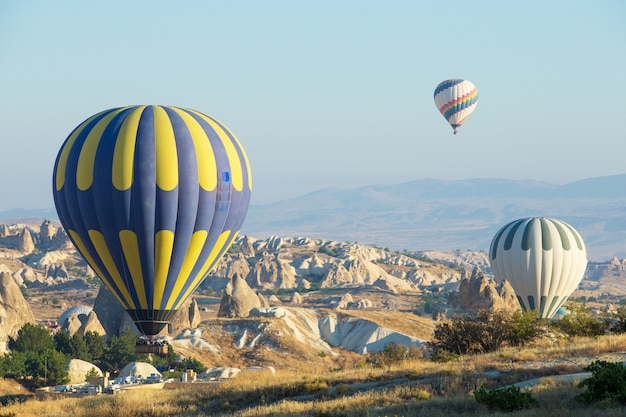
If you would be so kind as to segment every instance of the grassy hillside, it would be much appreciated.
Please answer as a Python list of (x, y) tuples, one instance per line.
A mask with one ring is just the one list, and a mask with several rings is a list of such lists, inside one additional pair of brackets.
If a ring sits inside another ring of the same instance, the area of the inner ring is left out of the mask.
[[(553, 417), (620, 417), (626, 415), (626, 407), (606, 402), (593, 405), (580, 404), (573, 398), (583, 390), (577, 386), (583, 376), (559, 379), (554, 376), (580, 373), (584, 366), (598, 359), (614, 362), (626, 361), (626, 335), (579, 338), (554, 342), (543, 341), (526, 348), (504, 348), (495, 353), (463, 357), (455, 361), (441, 364), (418, 358), (383, 368), (374, 367), (363, 360), (347, 364), (344, 368), (328, 371), (302, 363), (298, 369), (277, 370), (275, 375), (268, 371), (244, 371), (235, 379), (219, 383), (197, 384), (172, 384), (162, 391), (137, 391), (81, 398), (65, 398), (53, 400), (28, 400), (22, 403), (10, 403), (0, 409), (0, 416), (58, 416), (87, 417), (98, 416), (125, 417), (142, 416), (146, 417), (249, 416), (384, 416), (473, 417), (484, 416), (545, 417), (547, 411)], [(528, 380), (535, 380), (528, 388), (540, 407), (507, 413), (492, 412), (475, 400), (472, 393), (482, 385), (490, 389)], [(4, 395), (15, 392), (15, 387), (5, 382), (1, 387)]]

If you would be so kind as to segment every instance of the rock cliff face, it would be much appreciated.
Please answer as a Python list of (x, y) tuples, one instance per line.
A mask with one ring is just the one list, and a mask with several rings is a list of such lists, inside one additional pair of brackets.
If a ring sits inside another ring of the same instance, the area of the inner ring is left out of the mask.
[(459, 291), (450, 295), (448, 302), (451, 308), (466, 311), (471, 311), (486, 310), (491, 312), (500, 310), (511, 311), (516, 311), (521, 309), (513, 289), (506, 279), (499, 285), (494, 281), (489, 279), (476, 267), (468, 279), (465, 275), (460, 283)]
[(179, 310), (170, 322), (170, 325), (162, 332), (172, 335), (176, 335), (186, 329), (194, 329), (201, 323), (200, 310), (197, 302), (194, 298), (190, 298), (184, 302)]
[(294, 288), (296, 285), (295, 270), (290, 263), (290, 259), (286, 259), (266, 251), (262, 255), (261, 259), (255, 264), (252, 270), (248, 275), (247, 280), (250, 285), (255, 288), (265, 289), (276, 288)]
[(119, 334), (123, 317), (127, 314), (111, 291), (104, 285), (101, 285), (93, 305), (93, 310), (96, 314), (107, 335), (114, 335)]
[(35, 320), (27, 302), (24, 298), (18, 286), (15, 282), (11, 275), (5, 272), (0, 272), (0, 351), (4, 351), (9, 337), (16, 337), (19, 330), (27, 323), (35, 323)]
[(19, 224), (13, 225), (0, 225), (0, 247), (15, 249), (28, 253), (35, 251), (43, 251), (66, 250), (72, 248), (72, 244), (63, 229), (55, 227), (50, 220), (44, 220), (40, 226)]
[(61, 325), (61, 327), (65, 330), (72, 336), (77, 333), (81, 336), (85, 336), (89, 332), (93, 332), (98, 334), (101, 336), (106, 336), (106, 331), (98, 319), (98, 317), (95, 312), (91, 311), (87, 315), (83, 314), (71, 313)]
[(95, 312), (91, 311), (88, 315), (85, 321), (81, 326), (78, 331), (81, 336), (85, 336), (88, 332), (94, 332), (102, 336), (106, 336), (106, 331), (100, 322)]
[[(418, 253), (396, 252), (354, 243), (297, 237), (285, 238), (273, 236), (263, 240), (241, 235), (235, 245), (225, 256), (202, 285), (201, 290), (225, 291), (220, 310), (223, 317), (244, 317), (257, 307), (264, 308), (284, 305), (312, 307), (331, 310), (368, 309), (407, 310), (399, 298), (404, 295), (415, 296), (423, 291), (436, 292), (459, 289), (449, 302), (458, 310), (518, 308), (512, 288), (505, 282), (498, 286), (477, 270), (469, 279), (459, 265), (484, 265), (486, 254), (482, 252)], [(78, 277), (94, 277), (93, 272), (72, 248), (63, 230), (54, 226), (53, 222), (45, 221), (39, 225), (0, 225), (0, 272), (10, 275), (17, 286), (32, 284), (50, 286), (69, 283)], [(94, 306), (96, 317), (107, 334), (117, 334), (126, 327), (135, 330), (134, 324), (109, 291), (100, 290)], [(183, 306), (166, 331), (172, 336), (185, 329), (194, 329), (200, 321), (197, 304), (191, 298)], [(611, 276), (616, 286), (626, 277), (626, 260), (613, 259), (605, 264), (589, 264), (590, 277), (597, 280)], [(258, 290), (279, 290), (282, 298), (258, 296)], [(324, 298), (324, 289), (331, 289), (333, 296)], [(5, 323), (7, 314), (1, 311), (0, 317)], [(85, 324), (79, 320), (75, 332)]]
[[(378, 325), (372, 321), (338, 313), (293, 307), (254, 308), (250, 313), (250, 317), (269, 317), (285, 326), (279, 333), (285, 336), (290, 335), (294, 340), (318, 351), (324, 351), (333, 354), (332, 349), (338, 347), (362, 354), (383, 350), (388, 343), (395, 343), (410, 346), (420, 346), (424, 341), (414, 336), (405, 334), (394, 329)], [(250, 348), (255, 346), (259, 339), (263, 338), (266, 327), (262, 326), (251, 321), (249, 325), (245, 327), (229, 326), (229, 331), (238, 342), (238, 348)]]
[(24, 228), (18, 235), (17, 244), (17, 249), (23, 252), (31, 252), (35, 249), (35, 245), (31, 234), (28, 229)]
[(335, 242), (322, 239), (298, 238), (281, 238), (274, 236), (264, 240), (244, 236), (238, 238), (236, 245), (237, 251), (231, 251), (225, 256), (203, 284), (201, 288), (210, 288), (216, 291), (223, 290), (234, 274), (241, 275), (252, 289), (284, 289), (307, 290), (313, 287), (324, 288), (354, 288), (366, 286), (380, 288), (394, 292), (420, 292), (422, 288), (445, 285), (457, 282), (460, 278), (460, 270), (439, 263), (362, 245), (357, 243), (347, 243)]
[(225, 293), (222, 298), (217, 316), (220, 317), (247, 317), (252, 309), (261, 307), (261, 302), (255, 292), (250, 288), (245, 280), (240, 275), (234, 275), (231, 282), (227, 287)]
[(51, 221), (45, 219), (40, 226), (23, 224), (9, 225), (0, 225), (0, 269), (10, 273), (19, 286), (31, 283), (41, 283), (47, 285), (56, 285), (80, 277), (88, 277), (93, 276), (93, 272), (74, 249), (63, 229), (55, 227)]

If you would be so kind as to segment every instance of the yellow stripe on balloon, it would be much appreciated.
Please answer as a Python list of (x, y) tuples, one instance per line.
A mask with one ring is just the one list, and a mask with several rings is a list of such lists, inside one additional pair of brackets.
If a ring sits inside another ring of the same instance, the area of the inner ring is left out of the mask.
[(176, 144), (174, 130), (168, 115), (162, 107), (158, 106), (154, 106), (154, 121), (156, 154), (156, 181), (159, 188), (166, 191), (171, 191), (178, 185), (178, 162)]
[(84, 256), (88, 263), (91, 267), (101, 279), (110, 290), (120, 303), (121, 305), (125, 305), (124, 301), (122, 300), (114, 290), (111, 283), (106, 279), (106, 277), (101, 270), (100, 270), (87, 250), (79, 234), (73, 230), (69, 230), (69, 233), (73, 241), (77, 247), (80, 253)]
[(130, 111), (125, 119), (118, 133), (115, 144), (112, 165), (112, 184), (118, 190), (123, 191), (128, 189), (132, 186), (133, 180), (133, 174), (134, 152), (138, 128), (141, 116), (146, 106), (140, 106)]
[(238, 232), (234, 233), (233, 237), (229, 240), (228, 238), (232, 231), (227, 230), (222, 232), (218, 238), (208, 257), (200, 271), (193, 280), (191, 285), (189, 286), (180, 300), (174, 307), (174, 309), (178, 309), (203, 278), (210, 272), (209, 268), (217, 261), (219, 253), (226, 247), (230, 245), (236, 236)]
[(161, 304), (166, 284), (174, 242), (174, 232), (167, 230), (161, 230), (155, 234), (155, 259), (154, 286), (153, 309), (161, 309)]
[(177, 295), (182, 291), (183, 286), (188, 280), (189, 276), (199, 257), (208, 236), (208, 232), (205, 230), (199, 230), (193, 233), (189, 246), (174, 288), (166, 306), (167, 311), (173, 308), (172, 307)]
[(65, 182), (65, 174), (68, 156), (71, 149), (78, 136), (89, 124), (89, 123), (101, 113), (92, 116), (75, 129), (64, 145), (62, 150), (60, 154), (55, 180), (56, 184), (56, 190), (59, 191), (61, 190)]
[(237, 150), (227, 133), (214, 121), (205, 115), (199, 112), (192, 110), (188, 110), (195, 113), (210, 125), (218, 135), (226, 151), (231, 171), (232, 184), (234, 189), (238, 191), (242, 191), (243, 185), (243, 176), (242, 167)]
[(138, 241), (136, 233), (131, 230), (126, 229), (119, 232), (119, 237), (126, 263), (130, 272), (134, 287), (142, 309), (147, 309), (148, 307), (145, 290), (145, 286), (140, 259), (140, 253)]
[(217, 168), (214, 153), (209, 139), (205, 131), (199, 123), (188, 113), (182, 109), (172, 108), (183, 120), (187, 127), (194, 143), (195, 150), (198, 167), (198, 178), (200, 187), (207, 191), (213, 191), (217, 185)]
[(251, 170), (249, 162), (247, 155), (244, 150), (244, 149), (236, 136), (225, 126), (225, 128), (235, 141), (237, 144), (241, 153), (243, 156), (246, 167), (248, 178), (248, 189), (251, 190), (252, 188), (252, 177)]
[(93, 129), (89, 133), (81, 149), (78, 160), (76, 177), (77, 187), (82, 191), (89, 189), (93, 183), (95, 159), (96, 153), (100, 140), (105, 129), (114, 117), (124, 110), (124, 107), (111, 112), (97, 122)]
[(88, 231), (88, 233), (92, 243), (109, 274), (113, 279), (117, 287), (127, 301), (127, 305), (132, 309), (136, 308), (134, 303), (118, 271), (107, 246), (103, 235), (98, 231), (92, 229)]

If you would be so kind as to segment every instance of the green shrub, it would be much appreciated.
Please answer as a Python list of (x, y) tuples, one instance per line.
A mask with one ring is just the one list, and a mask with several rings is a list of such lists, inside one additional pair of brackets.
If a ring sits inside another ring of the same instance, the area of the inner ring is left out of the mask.
[(312, 381), (304, 382), (303, 387), (304, 391), (309, 394), (313, 394), (317, 393), (324, 392), (329, 388), (327, 381), (317, 380), (316, 381)]
[(508, 335), (507, 340), (511, 346), (522, 346), (534, 340), (544, 333), (546, 321), (540, 318), (537, 311), (532, 310), (525, 312), (517, 311), (511, 315), (508, 321)]
[(227, 252), (230, 254), (236, 254), (241, 253), (241, 247), (240, 245), (236, 243), (232, 243), (232, 244), (228, 250)]
[(497, 410), (509, 412), (512, 411), (526, 409), (540, 406), (539, 405), (538, 401), (532, 397), (530, 391), (521, 391), (520, 388), (513, 386), (486, 391), (482, 385), (479, 389), (474, 392), (474, 396), (477, 402), (485, 405), (491, 410)]
[(433, 352), (430, 357), (431, 361), (439, 363), (444, 363), (456, 360), (460, 357), (460, 355), (456, 353), (454, 353), (444, 349), (440, 349)]
[(466, 354), (482, 353), (493, 352), (499, 349), (508, 339), (510, 332), (509, 327), (510, 315), (501, 311), (491, 313), (485, 310), (480, 310), (474, 315), (467, 315), (458, 317), (448, 322), (437, 324), (434, 329), (432, 341), (429, 344), (433, 351), (444, 350), (461, 355)]
[(610, 318), (609, 330), (613, 333), (619, 334), (626, 333), (626, 306), (622, 305), (616, 311), (611, 313)]
[(587, 403), (591, 403), (603, 400), (611, 400), (616, 401), (622, 404), (626, 404), (626, 367), (623, 363), (619, 362), (594, 361), (583, 369), (592, 373), (591, 377), (582, 381), (579, 385), (580, 389), (586, 387), (586, 391), (576, 396), (575, 399), (580, 402)]
[(559, 320), (554, 322), (555, 327), (570, 336), (582, 336), (591, 337), (605, 334), (608, 324), (602, 316), (594, 315), (590, 307), (581, 304), (571, 303), (567, 307), (568, 313)]
[[(506, 344), (513, 346), (520, 346), (532, 341), (542, 334), (546, 322), (538, 318), (536, 312), (517, 312), (512, 314), (504, 311), (490, 312), (486, 310), (481, 310), (472, 315), (460, 316), (435, 326), (432, 341), (429, 345), (433, 352), (430, 359), (443, 362), (449, 360), (449, 352), (458, 355), (493, 352)], [(438, 354), (440, 350), (447, 351)]]
[(382, 351), (377, 352), (373, 352), (367, 356), (367, 362), (378, 368), (387, 368), (407, 360), (414, 360), (423, 357), (423, 353), (421, 349), (414, 346), (410, 346), (394, 343), (388, 343)]

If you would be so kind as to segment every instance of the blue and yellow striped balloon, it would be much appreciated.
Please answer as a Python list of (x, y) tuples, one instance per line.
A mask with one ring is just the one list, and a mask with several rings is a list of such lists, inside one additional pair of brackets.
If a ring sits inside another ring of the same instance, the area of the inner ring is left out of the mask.
[(437, 107), (440, 112), (452, 127), (455, 135), (457, 133), (457, 128), (466, 120), (476, 107), (478, 102), (478, 91), (474, 84), (469, 81), (461, 79), (450, 79), (442, 82), (437, 86), (434, 92), (434, 100)]
[(55, 204), (60, 220), (74, 245), (131, 316), (143, 334), (154, 335), (160, 332), (187, 298), (202, 282), (233, 242), (240, 230), (249, 205), (252, 183), (249, 162), (243, 148), (233, 133), (218, 121), (198, 111), (168, 106), (146, 105), (110, 109), (92, 116), (79, 125), (63, 143), (56, 160), (53, 177), (53, 191)]

